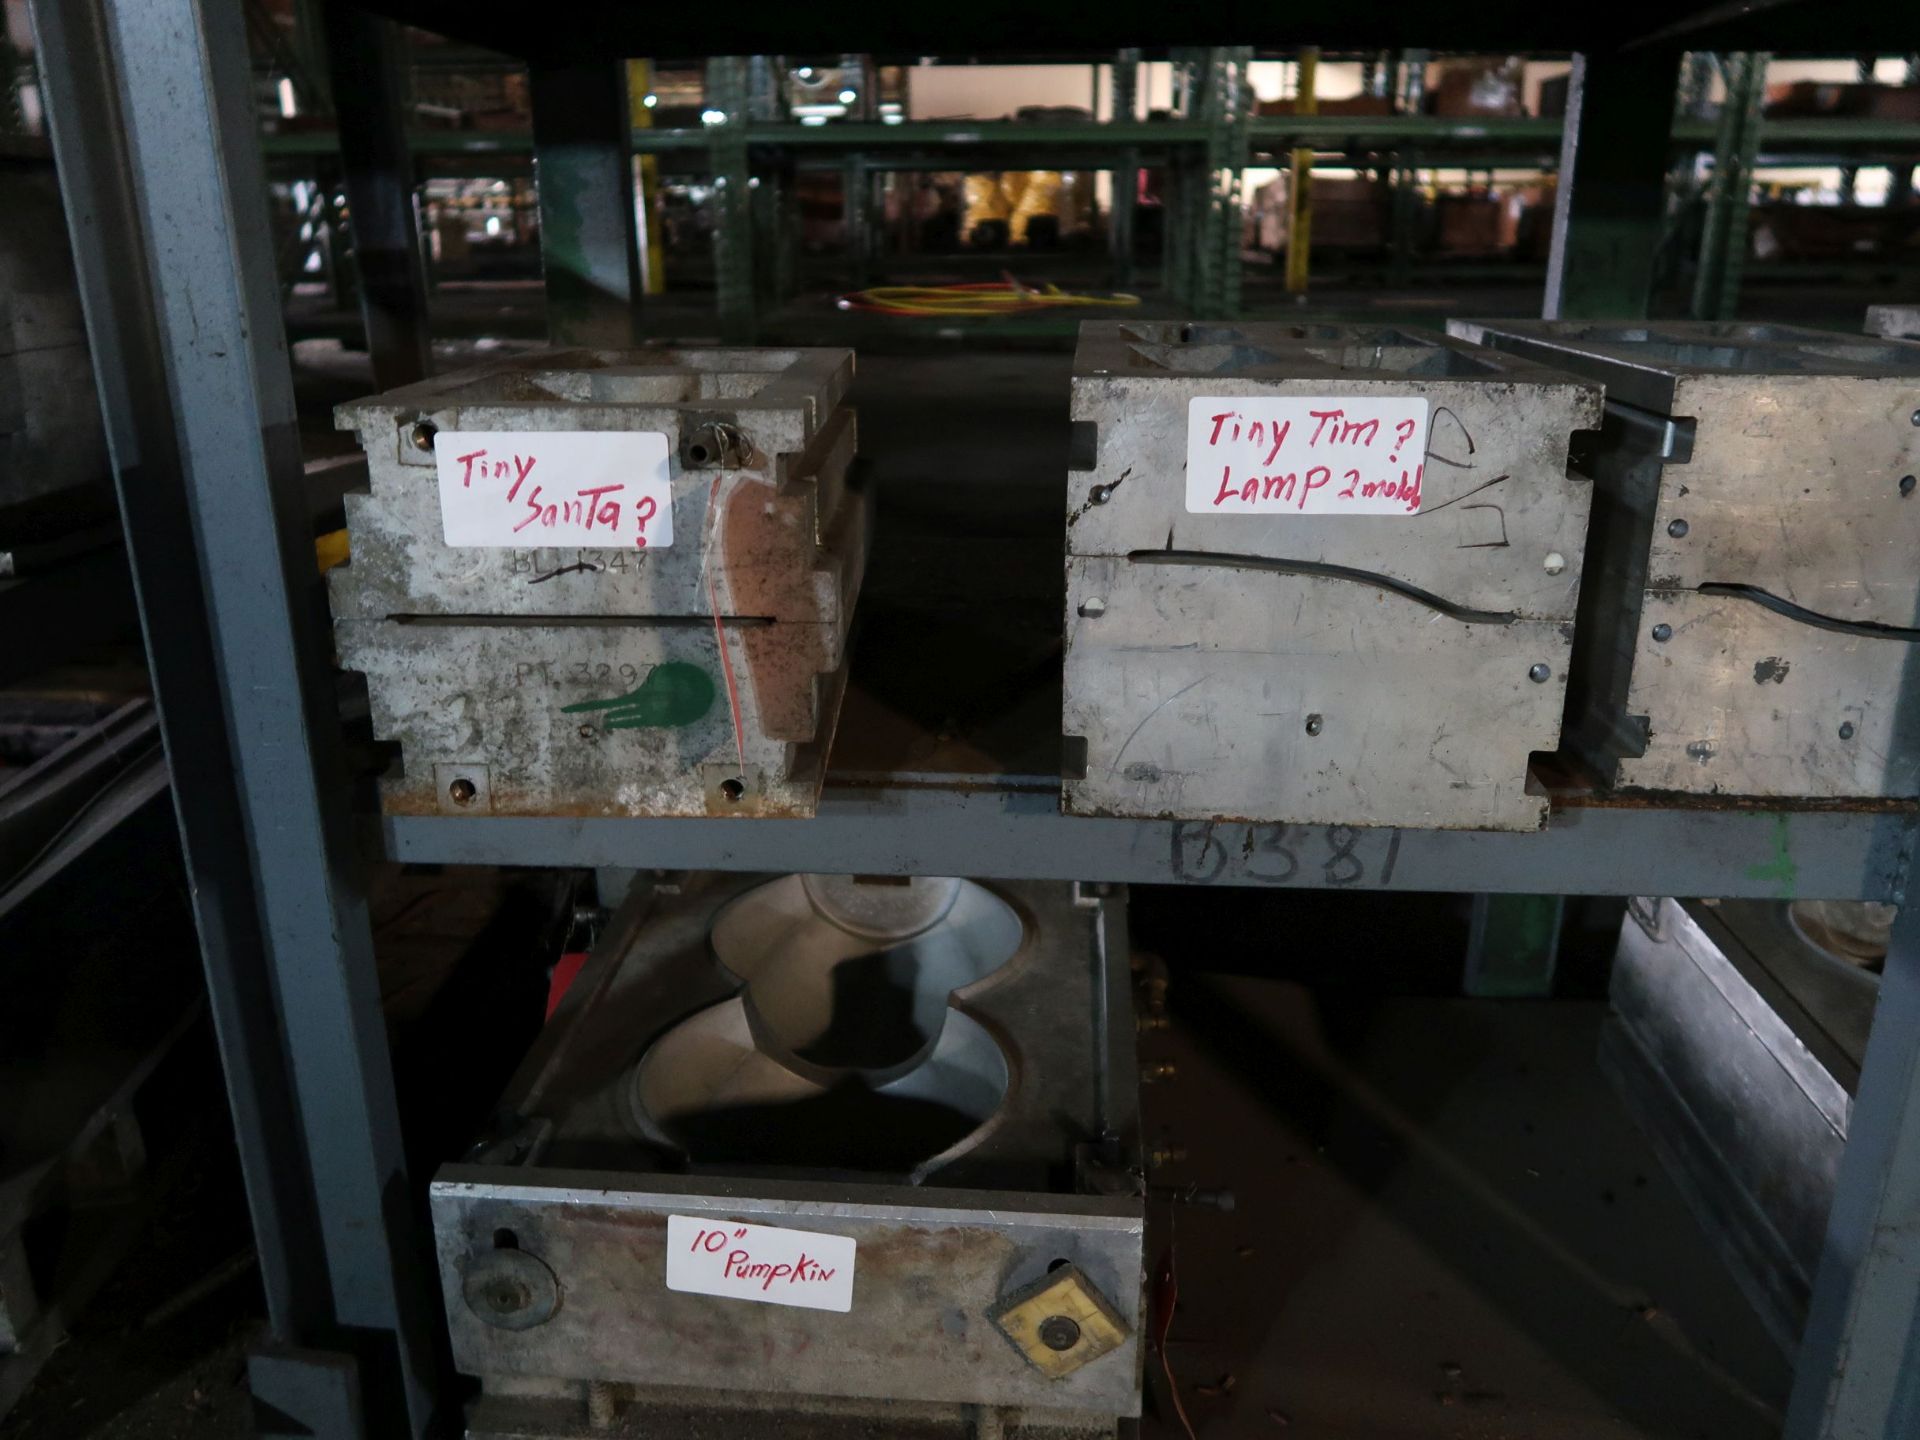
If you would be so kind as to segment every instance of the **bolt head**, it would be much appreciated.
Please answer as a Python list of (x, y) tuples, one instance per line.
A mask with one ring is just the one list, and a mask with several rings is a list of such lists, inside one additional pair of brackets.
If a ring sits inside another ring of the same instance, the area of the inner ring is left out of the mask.
[(1911, 413), (1910, 421), (1915, 427), (1920, 427), (1920, 409), (1917, 409)]
[(1531, 666), (1528, 672), (1528, 678), (1535, 683), (1544, 683), (1551, 678), (1551, 668), (1543, 662), (1538, 662)]
[(1552, 576), (1557, 576), (1565, 571), (1567, 562), (1564, 555), (1557, 551), (1549, 553), (1545, 558), (1543, 564), (1546, 573)]
[(1080, 1341), (1081, 1329), (1078, 1323), (1068, 1316), (1054, 1315), (1041, 1321), (1037, 1331), (1041, 1343), (1054, 1352), (1064, 1352), (1073, 1348)]
[(1667, 531), (1668, 535), (1677, 539), (1686, 537), (1690, 529), (1689, 523), (1684, 519), (1675, 519), (1668, 524)]
[(1856, 732), (1856, 728), (1851, 721), (1841, 723), (1838, 731), (1839, 737), (1843, 740), (1851, 740)]
[(409, 439), (414, 448), (423, 453), (433, 453), (438, 428), (430, 421), (422, 420), (413, 425), (409, 433)]
[(1105, 614), (1106, 608), (1106, 602), (1101, 597), (1091, 597), (1079, 604), (1078, 613), (1082, 618), (1098, 618)]
[(1902, 476), (1898, 483), (1899, 494), (1904, 498), (1911, 496), (1920, 482), (1919, 478), (1912, 474)]
[(477, 787), (471, 779), (460, 777), (451, 782), (449, 786), (449, 796), (457, 804), (465, 806), (472, 803), (477, 795)]
[(1305, 731), (1310, 736), (1317, 736), (1323, 732), (1323, 716), (1317, 713), (1307, 715), (1305, 723)]
[(1670, 640), (1673, 632), (1670, 624), (1662, 622), (1652, 627), (1651, 636), (1657, 643), (1665, 643)]

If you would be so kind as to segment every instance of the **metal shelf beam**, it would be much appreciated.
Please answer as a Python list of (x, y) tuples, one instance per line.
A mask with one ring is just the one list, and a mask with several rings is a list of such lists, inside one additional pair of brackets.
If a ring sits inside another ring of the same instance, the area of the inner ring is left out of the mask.
[(1697, 807), (1570, 805), (1556, 810), (1544, 833), (1503, 833), (1088, 818), (1062, 815), (1052, 787), (974, 789), (829, 787), (813, 820), (567, 818), (478, 816), (388, 817), (384, 822), (386, 852), (400, 862), (889, 874), (958, 874), (979, 877), (1372, 890), (1897, 900), (1903, 889), (1917, 812), (1711, 810)]
[[(789, 122), (748, 123), (748, 143), (812, 151), (986, 150), (1025, 149), (1064, 154), (1080, 150), (1110, 155), (1132, 149), (1151, 154), (1175, 147), (1204, 145), (1208, 126), (1188, 121), (1050, 124), (1003, 120), (968, 122), (835, 122), (815, 127)], [(1460, 145), (1487, 154), (1539, 155), (1557, 152), (1563, 130), (1560, 119), (1321, 115), (1253, 118), (1248, 132), (1255, 150), (1282, 150), (1301, 144), (1328, 151)], [(1920, 156), (1920, 122), (1870, 119), (1785, 118), (1760, 121), (1761, 159), (1883, 151)], [(530, 131), (454, 131), (415, 128), (408, 133), (409, 146), (419, 155), (531, 154)], [(632, 149), (639, 155), (709, 150), (717, 141), (716, 127), (635, 129)], [(261, 138), (268, 158), (336, 154), (339, 145), (332, 129), (271, 132)], [(1672, 142), (1677, 150), (1711, 150), (1718, 134), (1715, 122), (1684, 120), (1673, 125)]]

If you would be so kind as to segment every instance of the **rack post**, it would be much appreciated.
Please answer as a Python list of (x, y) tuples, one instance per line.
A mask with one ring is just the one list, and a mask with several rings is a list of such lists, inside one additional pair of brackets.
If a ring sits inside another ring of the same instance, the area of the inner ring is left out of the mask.
[(639, 328), (637, 308), (643, 293), (625, 61), (593, 60), (584, 62), (531, 64), (529, 70), (548, 333), (553, 344), (620, 348), (636, 343)]
[(32, 0), (42, 83), (166, 749), (275, 1348), (256, 1357), (253, 1387), (285, 1433), (422, 1437), (436, 1424), (440, 1374), (437, 1288), (407, 1172), (358, 858), (351, 843), (348, 776), (301, 459), (254, 110), (246, 30), (239, 0)]
[(1669, 49), (1651, 47), (1631, 52), (1575, 55), (1570, 79), (1555, 204), (1554, 227), (1542, 313), (1548, 319), (1639, 319), (1648, 314), (1657, 246), (1665, 210), (1665, 185), (1674, 95), (1678, 84), (1679, 56)]

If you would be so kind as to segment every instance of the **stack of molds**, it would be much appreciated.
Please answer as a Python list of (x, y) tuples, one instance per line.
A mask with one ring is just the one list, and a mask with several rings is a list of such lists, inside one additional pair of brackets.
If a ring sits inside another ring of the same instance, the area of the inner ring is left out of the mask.
[(758, 1412), (767, 1434), (1114, 1434), (1116, 1418), (1138, 1416), (1144, 1346), (1144, 1199), (1124, 896), (1060, 884), (704, 874), (627, 899), (559, 1004), (466, 1163), (444, 1167), (432, 1185), (432, 1212), (454, 1361), (481, 1383), (469, 1437), (588, 1435), (640, 1414), (660, 1433), (737, 1433), (713, 1412)]
[(847, 483), (855, 451), (854, 413), (841, 403), (854, 369), (847, 350), (665, 350), (545, 352), (490, 364), (341, 407), (336, 423), (357, 433), (369, 459), (370, 490), (346, 497), (352, 560), (330, 577), (340, 663), (368, 676), (376, 735), (400, 742), (401, 768), (382, 783), (389, 813), (648, 816), (813, 814), (845, 680), (847, 634), (865, 558), (865, 498)]
[(1073, 381), (1073, 447), (1068, 489), (1064, 806), (1073, 813), (1185, 819), (1526, 830), (1544, 823), (1546, 798), (1527, 789), (1529, 755), (1558, 744), (1591, 486), (1568, 468), (1571, 437), (1600, 423), (1600, 387), (1528, 361), (1424, 332), (1330, 326), (1100, 323), (1083, 326)]
[(1904, 797), (1920, 792), (1920, 711), (1907, 679), (1920, 597), (1920, 495), (1920, 345), (1774, 326), (1712, 323), (1619, 324), (1455, 321), (1455, 333), (1605, 382), (1608, 420), (1590, 464), (1598, 487), (1568, 717), (1569, 746), (1622, 789), (1825, 799)]

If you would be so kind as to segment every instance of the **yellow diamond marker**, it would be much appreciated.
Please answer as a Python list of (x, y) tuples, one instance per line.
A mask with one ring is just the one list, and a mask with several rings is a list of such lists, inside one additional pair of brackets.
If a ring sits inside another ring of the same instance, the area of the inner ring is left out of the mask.
[(1075, 1266), (1067, 1265), (1050, 1272), (1038, 1281), (1007, 1297), (989, 1317), (1031, 1364), (1051, 1378), (1061, 1378), (1120, 1346), (1128, 1336), (1127, 1326), (1098, 1291)]

